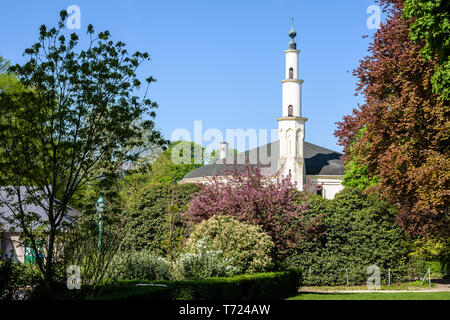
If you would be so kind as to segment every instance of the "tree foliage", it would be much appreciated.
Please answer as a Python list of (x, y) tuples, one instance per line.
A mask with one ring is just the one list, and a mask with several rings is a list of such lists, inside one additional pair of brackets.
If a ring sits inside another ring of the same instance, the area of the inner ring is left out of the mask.
[[(208, 159), (208, 164), (213, 164), (220, 160), (220, 150), (218, 149), (216, 149), (210, 152)], [(233, 148), (229, 148), (227, 153), (226, 157), (232, 156), (236, 156), (238, 154), (238, 150)]]
[(5, 93), (18, 92), (24, 89), (23, 88), (23, 87), (19, 81), (14, 75), (9, 72), (9, 67), (11, 66), (9, 61), (0, 56), (0, 92), (7, 92)]
[(385, 273), (389, 267), (397, 280), (406, 275), (408, 256), (408, 247), (409, 239), (406, 233), (396, 225), (395, 220), (397, 209), (385, 201), (381, 201), (372, 195), (365, 195), (356, 188), (344, 188), (332, 201), (316, 196), (311, 203), (308, 215), (316, 216), (321, 213), (324, 217), (323, 221), (324, 235), (317, 241), (306, 241), (301, 239), (286, 261), (286, 267), (303, 269), (305, 283), (315, 285), (338, 285), (345, 284), (348, 270), (350, 284), (364, 284), (367, 279), (367, 266), (376, 265)]
[[(152, 176), (152, 180), (159, 183), (169, 184), (176, 183), (184, 178), (187, 173), (195, 169), (204, 165), (204, 157), (205, 149), (199, 145), (189, 141), (175, 141), (170, 144), (168, 149), (161, 153), (150, 167), (149, 175)], [(173, 159), (175, 153), (183, 160), (182, 163), (177, 163), (177, 161)], [(190, 150), (190, 153), (185, 153), (186, 149)]]
[[(154, 184), (160, 184), (160, 183), (168, 185), (176, 183), (182, 180), (187, 173), (199, 167), (203, 166), (204, 162), (203, 158), (204, 148), (194, 142), (182, 141), (176, 141), (169, 144), (168, 148), (164, 150), (161, 150), (155, 155), (153, 160), (142, 165), (139, 165), (129, 170), (123, 180), (124, 188), (132, 188), (136, 190)], [(177, 163), (173, 161), (173, 154), (178, 152), (180, 153), (180, 158), (183, 159), (182, 163)], [(190, 148), (191, 152), (187, 157), (183, 155), (183, 151)], [(201, 156), (196, 161), (194, 151), (197, 149)]]
[[(48, 284), (53, 280), (53, 267), (56, 237), (63, 226), (67, 205), (73, 196), (84, 184), (110, 172), (114, 172), (126, 162), (135, 160), (145, 151), (150, 142), (162, 143), (161, 133), (154, 128), (154, 120), (156, 103), (147, 98), (146, 93), (141, 97), (136, 94), (142, 84), (136, 75), (137, 68), (145, 61), (149, 60), (148, 52), (129, 54), (123, 42), (113, 42), (108, 31), (95, 34), (91, 24), (86, 28), (90, 40), (86, 50), (77, 49), (79, 40), (75, 32), (66, 37), (64, 29), (67, 12), (63, 10), (57, 27), (49, 29), (43, 24), (40, 28), (39, 39), (31, 48), (24, 50), (28, 61), (23, 65), (14, 65), (7, 70), (15, 75), (26, 90), (18, 92), (0, 92), (0, 177), (2, 185), (25, 186), (35, 205), (42, 207), (47, 216), (32, 221), (45, 229), (45, 259), (38, 259), (38, 264)], [(34, 229), (26, 218), (30, 214), (24, 211), (20, 199), (20, 188), (14, 187), (9, 189), (19, 197), (19, 201), (14, 209), (15, 224), (23, 230), (26, 237), (30, 239), (36, 252)], [(146, 89), (155, 80), (148, 77)], [(36, 194), (36, 190), (43, 194), (40, 198)]]
[(430, 238), (428, 239), (420, 237), (414, 241), (413, 249), (410, 255), (419, 257), (427, 261), (437, 261), (450, 263), (450, 239), (446, 237), (436, 238)]
[(363, 127), (358, 133), (353, 136), (348, 148), (347, 147), (347, 152), (348, 158), (345, 165), (345, 171), (344, 178), (342, 183), (345, 187), (356, 188), (362, 191), (375, 186), (378, 182), (377, 176), (369, 176), (367, 164), (361, 162), (357, 155), (353, 154), (352, 151), (351, 145), (359, 140), (364, 134), (366, 130), (366, 127)]
[(369, 177), (368, 172), (368, 165), (362, 164), (357, 160), (351, 160), (346, 163), (345, 167), (345, 171), (344, 178), (342, 183), (345, 187), (356, 188), (360, 190), (365, 190), (376, 185), (377, 181), (377, 177)]
[[(382, 1), (390, 17), (376, 33), (369, 49), (370, 55), (364, 58), (354, 73), (358, 78), (358, 91), (365, 96), (365, 103), (340, 122), (336, 131), (340, 144), (345, 147), (346, 161), (357, 160), (367, 172), (369, 179), (376, 177), (379, 182), (372, 188), (397, 205), (401, 210), (396, 220), (412, 235), (429, 235), (435, 232), (446, 233), (448, 229), (449, 186), (450, 178), (449, 138), (450, 128), (448, 103), (432, 92), (431, 78), (438, 63), (436, 59), (423, 61), (420, 54), (425, 44), (412, 42), (409, 37), (409, 31), (412, 20), (404, 20), (401, 16), (403, 0)], [(364, 135), (359, 133), (364, 127)]]
[(182, 214), (186, 209), (187, 205), (195, 193), (199, 190), (199, 186), (191, 184), (167, 185), (163, 184), (152, 184), (134, 191), (130, 189), (128, 193), (123, 193), (123, 197), (126, 223), (126, 232), (125, 241), (129, 249), (138, 250), (145, 250), (152, 251), (161, 255), (168, 256), (180, 252), (184, 241), (187, 237), (188, 232), (186, 223)]
[(421, 52), (423, 59), (432, 60), (438, 55), (439, 59), (439, 64), (436, 68), (435, 72), (431, 79), (435, 93), (440, 94), (447, 100), (450, 100), (450, 61), (449, 57), (450, 53), (450, 2), (446, 0), (406, 0), (403, 12), (403, 17), (407, 19), (413, 18), (415, 19), (410, 26), (410, 36), (412, 40), (419, 44), (424, 38), (426, 43)]

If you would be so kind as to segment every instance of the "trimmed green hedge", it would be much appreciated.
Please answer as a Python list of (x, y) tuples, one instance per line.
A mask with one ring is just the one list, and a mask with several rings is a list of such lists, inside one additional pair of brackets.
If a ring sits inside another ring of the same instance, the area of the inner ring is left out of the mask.
[[(160, 300), (254, 300), (258, 299), (269, 300), (282, 299), (291, 295), (296, 294), (301, 282), (301, 272), (292, 270), (283, 272), (251, 274), (225, 278), (210, 278), (198, 280), (172, 281), (151, 281), (123, 280), (101, 286), (94, 299), (99, 300), (124, 300), (137, 299)], [(168, 287), (138, 286), (135, 285), (139, 283), (144, 284), (164, 284)]]
[(291, 251), (290, 255), (280, 267), (284, 269), (303, 269), (304, 285), (346, 285), (348, 268), (349, 284), (365, 284), (368, 278), (367, 269), (370, 265), (376, 265), (381, 269), (382, 283), (387, 280), (389, 267), (395, 282), (406, 280), (408, 275), (408, 259), (410, 241), (409, 236), (396, 225), (395, 220), (398, 210), (388, 203), (380, 200), (374, 195), (367, 195), (356, 189), (347, 187), (338, 193), (334, 199), (328, 200), (318, 196), (313, 198), (309, 204), (309, 210), (305, 216), (306, 220), (323, 215), (322, 235), (318, 240), (300, 239)]

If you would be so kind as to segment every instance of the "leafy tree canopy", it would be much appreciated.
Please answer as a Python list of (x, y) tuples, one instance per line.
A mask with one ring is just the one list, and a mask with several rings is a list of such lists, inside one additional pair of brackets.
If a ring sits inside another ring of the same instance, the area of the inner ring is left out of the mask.
[[(208, 162), (209, 164), (213, 164), (219, 160), (221, 160), (220, 157), (220, 150), (218, 149), (214, 150), (209, 154)], [(233, 148), (229, 148), (228, 151), (227, 157), (230, 156), (235, 156), (238, 154), (238, 150)]]
[[(125, 191), (130, 188), (137, 190), (153, 184), (164, 184), (169, 185), (179, 182), (189, 172), (204, 165), (204, 148), (199, 145), (192, 142), (182, 141), (176, 141), (171, 143), (167, 149), (159, 151), (152, 160), (129, 171), (125, 175), (123, 181), (123, 187)], [(186, 155), (186, 150), (190, 150), (190, 154)], [(173, 159), (178, 153), (179, 159)], [(193, 151), (197, 150), (198, 154)]]
[(92, 25), (87, 26), (87, 34), (90, 39), (87, 49), (78, 49), (79, 37), (76, 33), (65, 34), (65, 22), (68, 13), (63, 9), (57, 26), (49, 29), (44, 25), (40, 26), (39, 40), (24, 52), (28, 60), (25, 64), (8, 67), (8, 72), (16, 77), (26, 90), (18, 92), (0, 91), (0, 185), (26, 186), (28, 196), (26, 201), (41, 207), (45, 214), (42, 218), (21, 209), (24, 203), (22, 189), (17, 187), (9, 187), (9, 192), (20, 199), (14, 208), (13, 223), (22, 229), (26, 237), (31, 240), (33, 248), (37, 253), (35, 226), (44, 231), (46, 257), (38, 260), (38, 264), (45, 277), (46, 283), (51, 284), (54, 279), (55, 240), (66, 222), (64, 218), (67, 206), (76, 192), (84, 185), (121, 168), (124, 163), (137, 160), (153, 144), (162, 144), (163, 140), (153, 121), (157, 104), (147, 97), (147, 89), (154, 80), (151, 76), (146, 79), (142, 96), (137, 95), (143, 83), (137, 78), (136, 70), (144, 62), (149, 60), (149, 53), (143, 52), (129, 53), (122, 41), (114, 42), (108, 30), (95, 34)]
[(414, 18), (415, 19), (410, 26), (410, 38), (418, 44), (423, 40), (427, 42), (421, 51), (422, 57), (428, 60), (433, 60), (437, 54), (440, 59), (440, 63), (431, 79), (433, 86), (435, 92), (442, 95), (445, 99), (450, 100), (450, 61), (449, 57), (450, 53), (450, 2), (446, 0), (406, 0), (404, 5), (403, 16), (406, 19)]
[[(359, 168), (366, 171), (369, 180), (376, 178), (378, 182), (372, 189), (401, 208), (396, 220), (413, 236), (421, 235), (448, 234), (449, 218), (448, 212), (449, 204), (450, 163), (448, 143), (450, 128), (448, 103), (433, 92), (431, 82), (435, 67), (439, 65), (437, 58), (425, 61), (420, 57), (424, 45), (414, 43), (409, 37), (410, 26), (414, 19), (406, 20), (401, 17), (403, 0), (382, 1), (390, 17), (375, 34), (373, 42), (369, 49), (370, 54), (362, 60), (360, 65), (354, 73), (358, 79), (357, 91), (364, 96), (366, 102), (341, 121), (335, 134), (344, 148), (347, 161), (357, 161)], [(361, 134), (363, 127), (365, 131)]]

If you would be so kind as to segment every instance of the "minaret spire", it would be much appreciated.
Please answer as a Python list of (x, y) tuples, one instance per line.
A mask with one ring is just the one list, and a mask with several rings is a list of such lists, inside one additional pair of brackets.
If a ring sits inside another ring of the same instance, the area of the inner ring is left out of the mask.
[(282, 117), (277, 119), (279, 123), (280, 158), (278, 164), (279, 166), (278, 171), (280, 175), (285, 177), (290, 175), (292, 180), (296, 182), (298, 189), (303, 190), (305, 182), (305, 172), (303, 146), (305, 134), (305, 123), (307, 119), (302, 117), (301, 106), (301, 89), (303, 80), (299, 79), (298, 64), (298, 58), (300, 51), (296, 47), (296, 43), (294, 40), (297, 34), (293, 26), (292, 26), (289, 32), (289, 36), (291, 39), (289, 43), (289, 48), (285, 50), (286, 60), (286, 76), (282, 83)]

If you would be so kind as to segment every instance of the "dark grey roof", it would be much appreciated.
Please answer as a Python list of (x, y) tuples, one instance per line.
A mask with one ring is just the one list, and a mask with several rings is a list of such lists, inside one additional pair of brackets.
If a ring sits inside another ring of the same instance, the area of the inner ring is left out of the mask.
[[(214, 164), (206, 165), (189, 172), (184, 179), (218, 175), (219, 176), (227, 175), (227, 171), (232, 168), (237, 169), (241, 169), (247, 164), (253, 165), (260, 164), (267, 173), (275, 174), (278, 167), (279, 151), (279, 141), (277, 141), (240, 153), (235, 156), (230, 156), (225, 159), (225, 165), (223, 159), (218, 161)], [(304, 141), (304, 152), (306, 175), (344, 175), (344, 164), (342, 158), (342, 154)]]

